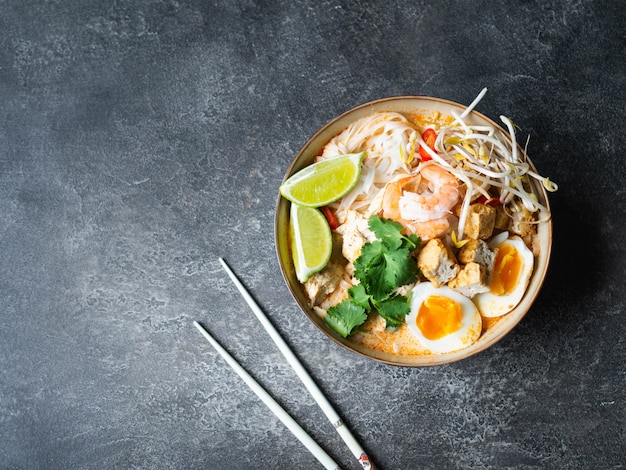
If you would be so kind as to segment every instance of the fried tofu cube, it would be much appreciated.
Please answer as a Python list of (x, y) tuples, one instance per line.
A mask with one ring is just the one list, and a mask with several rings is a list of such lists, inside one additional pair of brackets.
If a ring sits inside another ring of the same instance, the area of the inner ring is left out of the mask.
[(435, 238), (428, 241), (419, 251), (417, 261), (418, 267), (422, 273), (435, 287), (439, 287), (445, 284), (456, 276), (460, 268), (453, 253), (440, 239)]
[(472, 239), (467, 242), (466, 244), (461, 247), (457, 255), (458, 261), (462, 264), (477, 263), (486, 268), (490, 272), (492, 271), (495, 259), (495, 254), (489, 247), (485, 241)]
[(511, 218), (506, 212), (502, 205), (495, 206), (496, 212), (495, 218), (494, 229), (504, 231), (508, 231), (511, 222)]
[(536, 233), (536, 225), (534, 222), (534, 214), (524, 207), (523, 206), (521, 211), (513, 213), (513, 222), (511, 226), (511, 231), (523, 237), (527, 237)]
[(473, 239), (488, 239), (492, 234), (494, 229), (496, 209), (492, 206), (484, 204), (477, 203), (469, 206), (464, 232), (467, 237)]
[(488, 292), (490, 288), (490, 277), (488, 269), (480, 264), (475, 262), (470, 262), (461, 269), (455, 278), (448, 282), (448, 287), (464, 295), (469, 298), (471, 298), (480, 293)]

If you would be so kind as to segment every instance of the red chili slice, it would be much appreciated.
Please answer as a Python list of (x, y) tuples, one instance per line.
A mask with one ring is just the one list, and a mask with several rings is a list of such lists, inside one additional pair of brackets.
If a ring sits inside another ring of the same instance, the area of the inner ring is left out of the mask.
[[(434, 129), (428, 127), (422, 134), (422, 138), (427, 145), (434, 151), (435, 142), (437, 138), (437, 134)], [(422, 161), (428, 161), (432, 159), (431, 155), (420, 145), (419, 148), (419, 154)]]
[(501, 204), (500, 200), (497, 198), (490, 198), (488, 199), (484, 196), (480, 196), (476, 201), (477, 203), (491, 205), (493, 206)]
[(331, 209), (327, 206), (325, 206), (320, 208), (320, 209), (326, 218), (328, 222), (331, 229), (331, 230), (335, 230), (338, 226), (338, 223), (336, 218), (334, 214)]

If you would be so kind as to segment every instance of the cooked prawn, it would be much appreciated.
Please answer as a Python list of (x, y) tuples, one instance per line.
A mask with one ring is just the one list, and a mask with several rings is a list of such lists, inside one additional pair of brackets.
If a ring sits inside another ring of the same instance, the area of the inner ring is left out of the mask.
[(442, 235), (449, 229), (451, 210), (457, 203), (459, 199), (458, 182), (454, 176), (436, 164), (429, 164), (419, 168), (417, 173), (388, 183), (384, 191), (382, 205), (382, 217), (390, 218), (402, 224), (411, 232), (426, 240)]

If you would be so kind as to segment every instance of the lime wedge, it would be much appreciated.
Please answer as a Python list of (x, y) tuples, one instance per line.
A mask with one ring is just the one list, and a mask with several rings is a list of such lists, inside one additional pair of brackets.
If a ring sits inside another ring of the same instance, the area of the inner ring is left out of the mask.
[(280, 187), (280, 191), (283, 197), (296, 204), (307, 207), (320, 207), (330, 204), (347, 194), (357, 184), (361, 171), (361, 164), (365, 151), (357, 154), (346, 154), (320, 161), (304, 168), (288, 178)]
[(300, 206), (292, 203), (290, 214), (290, 229), (292, 256), (297, 278), (302, 283), (306, 282), (310, 276), (324, 268), (329, 261), (332, 250), (332, 237), (330, 228), (326, 219), (319, 209)]

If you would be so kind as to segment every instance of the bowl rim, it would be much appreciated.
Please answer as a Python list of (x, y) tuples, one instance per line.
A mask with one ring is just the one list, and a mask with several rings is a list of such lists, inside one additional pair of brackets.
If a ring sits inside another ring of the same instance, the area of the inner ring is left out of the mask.
[[(282, 197), (278, 191), (274, 217), (274, 233), (275, 251), (283, 278), (292, 297), (304, 315), (327, 337), (337, 344), (351, 352), (368, 359), (389, 365), (412, 368), (421, 367), (429, 367), (453, 363), (472, 357), (496, 344), (513, 330), (531, 309), (544, 284), (552, 251), (553, 231), (552, 217), (538, 225), (547, 239), (547, 245), (542, 247), (540, 258), (543, 269), (537, 271), (537, 259), (526, 291), (515, 309), (502, 317), (506, 317), (519, 308), (523, 304), (528, 305), (508, 321), (507, 327), (488, 340), (475, 343), (470, 347), (449, 353), (418, 356), (410, 356), (421, 359), (414, 361), (401, 361), (396, 359), (403, 357), (386, 353), (369, 354), (350, 345), (348, 338), (343, 338), (323, 326), (323, 321), (313, 312), (306, 301), (296, 295), (287, 269), (282, 260), (279, 238), (281, 230), (281, 209), (288, 214), (291, 203)], [(375, 112), (374, 108), (386, 104), (393, 104), (400, 101), (423, 101), (440, 104), (463, 111), (468, 107), (447, 99), (422, 95), (399, 95), (375, 99), (350, 108), (329, 120), (307, 139), (292, 159), (281, 183), (298, 170), (303, 156), (309, 148), (315, 142), (336, 123), (368, 108)], [(509, 141), (508, 133), (495, 121), (474, 109), (468, 115), (487, 122), (503, 133)], [(548, 195), (544, 187), (533, 182), (534, 189), (541, 196), (547, 209), (551, 212)], [(527, 161), (533, 171), (537, 172), (534, 162), (527, 156)], [(338, 134), (340, 130), (330, 135), (329, 139)], [(402, 112), (394, 108), (388, 111)], [(535, 288), (529, 293), (531, 285)], [(518, 140), (517, 146), (522, 150)], [(306, 162), (302, 167), (311, 164)]]

